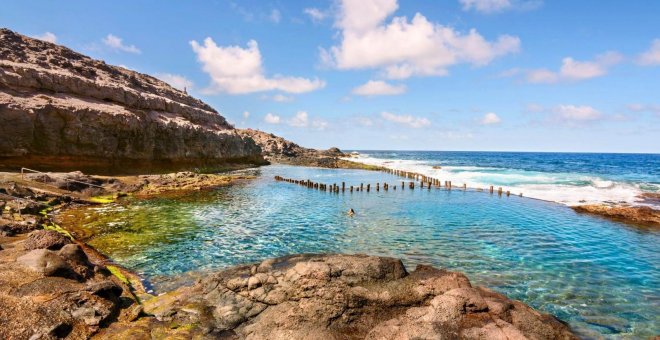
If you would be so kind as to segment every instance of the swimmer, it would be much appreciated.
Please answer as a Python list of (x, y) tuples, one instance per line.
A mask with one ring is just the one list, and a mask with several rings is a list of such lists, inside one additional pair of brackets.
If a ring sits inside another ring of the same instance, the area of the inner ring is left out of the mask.
[(352, 216), (355, 215), (355, 212), (351, 207), (348, 212), (347, 211), (348, 216)]

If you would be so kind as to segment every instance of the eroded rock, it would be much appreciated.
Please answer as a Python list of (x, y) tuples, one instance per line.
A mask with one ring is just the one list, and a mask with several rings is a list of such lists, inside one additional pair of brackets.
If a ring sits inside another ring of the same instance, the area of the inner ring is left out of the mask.
[[(237, 267), (219, 272), (203, 279), (193, 287), (185, 287), (145, 302), (144, 312), (155, 317), (159, 322), (147, 324), (139, 322), (139, 328), (151, 327), (162, 330), (163, 325), (185, 325), (186, 336), (192, 337), (196, 334), (214, 337), (224, 336), (253, 339), (427, 339), (576, 339), (567, 326), (550, 315), (540, 313), (518, 301), (513, 301), (498, 293), (479, 287), (473, 287), (464, 275), (427, 266), (418, 266), (415, 271), (408, 273), (399, 259), (359, 255), (298, 255), (268, 260), (258, 264)], [(107, 334), (128, 334), (131, 325), (122, 328), (111, 326)]]
[(23, 245), (24, 249), (28, 250), (41, 249), (58, 250), (68, 244), (72, 243), (70, 239), (62, 234), (56, 231), (52, 230), (37, 230), (30, 233), (25, 241)]
[(27, 167), (60, 171), (75, 170), (93, 171), (97, 173), (166, 170), (201, 167), (211, 168), (233, 163), (263, 164), (259, 147), (249, 138), (244, 138), (216, 111), (208, 105), (153, 77), (95, 60), (58, 45), (24, 36), (6, 29), (0, 29), (0, 136), (0, 162), (5, 168)]

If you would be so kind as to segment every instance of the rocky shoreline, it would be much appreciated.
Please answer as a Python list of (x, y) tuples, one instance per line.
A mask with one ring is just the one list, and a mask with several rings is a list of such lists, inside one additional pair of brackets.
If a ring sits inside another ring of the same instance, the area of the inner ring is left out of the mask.
[(598, 216), (612, 220), (640, 227), (641, 228), (655, 230), (660, 230), (660, 211), (647, 206), (613, 205), (602, 205), (583, 205), (570, 207), (577, 212), (589, 214)]
[[(155, 337), (253, 339), (315, 338), (322, 337), (354, 339), (459, 337), (464, 338), (544, 338), (575, 339), (568, 326), (549, 315), (539, 313), (524, 304), (481, 287), (472, 287), (464, 275), (420, 265), (409, 274), (400, 260), (362, 255), (296, 255), (223, 270), (204, 278), (195, 284), (155, 297), (145, 292), (137, 276), (114, 264), (90, 247), (76, 240), (52, 221), (50, 212), (63, 209), (70, 204), (101, 204), (127, 194), (155, 196), (170, 192), (205, 189), (249, 178), (188, 173), (114, 178), (83, 175), (79, 173), (35, 174), (21, 182), (20, 175), (3, 173), (0, 188), (2, 194), (33, 201), (28, 205), (15, 208), (16, 201), (6, 201), (0, 223), (0, 324), (12, 326), (0, 328), (0, 337), (21, 339), (82, 338), (113, 339), (117, 338), (150, 339)], [(81, 183), (95, 183), (104, 189), (86, 187), (72, 188), (72, 178)], [(75, 189), (67, 195), (60, 187)], [(47, 190), (39, 180), (49, 183)]]
[(263, 157), (270, 162), (275, 163), (300, 166), (306, 166), (328, 168), (361, 169), (366, 170), (383, 170), (386, 168), (351, 161), (344, 159), (349, 155), (343, 152), (338, 148), (334, 147), (327, 150), (320, 150), (302, 147), (299, 145), (274, 134), (252, 129), (240, 129), (239, 132), (242, 136), (250, 138), (261, 148)]

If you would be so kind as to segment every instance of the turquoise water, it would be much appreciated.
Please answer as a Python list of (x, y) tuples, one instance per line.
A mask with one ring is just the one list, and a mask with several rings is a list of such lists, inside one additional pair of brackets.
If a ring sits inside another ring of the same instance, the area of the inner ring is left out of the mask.
[[(582, 337), (645, 338), (660, 333), (660, 233), (575, 213), (566, 206), (526, 198), (491, 195), (485, 192), (452, 190), (401, 190), (399, 178), (385, 173), (354, 170), (337, 170), (279, 166), (271, 166), (252, 171), (258, 179), (208, 192), (200, 192), (177, 198), (160, 198), (101, 208), (89, 214), (84, 228), (99, 234), (90, 243), (122, 264), (143, 274), (159, 288), (168, 287), (178, 275), (215, 269), (293, 253), (316, 252), (364, 253), (402, 258), (410, 270), (416, 264), (425, 263), (466, 273), (475, 284), (487, 286), (556, 316), (569, 323)], [(381, 182), (398, 183), (397, 190), (332, 194), (273, 180), (275, 175), (332, 184), (344, 181), (349, 185)], [(357, 214), (351, 218), (345, 212), (351, 207)]]

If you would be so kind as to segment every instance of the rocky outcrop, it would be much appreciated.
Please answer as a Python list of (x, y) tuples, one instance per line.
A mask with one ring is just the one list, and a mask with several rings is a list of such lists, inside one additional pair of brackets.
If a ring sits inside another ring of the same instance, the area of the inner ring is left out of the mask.
[(155, 78), (89, 58), (64, 47), (23, 36), (6, 29), (0, 29), (0, 136), (0, 168), (31, 167), (56, 170), (87, 170), (91, 172), (140, 172), (182, 168), (214, 169), (234, 163), (263, 163), (259, 147), (249, 138), (243, 137), (211, 107)]
[(645, 206), (626, 206), (594, 205), (583, 205), (571, 207), (577, 212), (597, 215), (617, 221), (653, 229), (660, 230), (660, 210)]
[(349, 156), (336, 147), (325, 150), (319, 150), (302, 147), (297, 144), (271, 133), (250, 129), (238, 129), (239, 133), (244, 136), (252, 139), (261, 147), (264, 157), (271, 162), (275, 163), (306, 166), (311, 166), (329, 168), (350, 168), (374, 170), (380, 170), (382, 168), (349, 161), (342, 158)]
[(220, 272), (205, 278), (192, 287), (182, 288), (144, 302), (144, 312), (154, 316), (129, 324), (114, 324), (99, 334), (99, 338), (149, 338), (149, 334), (167, 334), (181, 338), (274, 339), (565, 339), (576, 339), (567, 326), (550, 315), (540, 313), (520, 302), (511, 300), (502, 295), (481, 287), (473, 287), (463, 274), (436, 269), (429, 266), (418, 266), (415, 271), (408, 273), (399, 259), (361, 255), (298, 255), (269, 260), (253, 265), (241, 266)]
[(85, 339), (97, 332), (100, 328), (118, 320), (128, 320), (128, 309), (136, 304), (128, 286), (114, 276), (103, 266), (90, 261), (79, 245), (71, 243), (65, 245), (56, 251), (43, 248), (31, 250), (24, 249), (25, 242), (20, 235), (9, 238), (0, 238), (0, 323), (0, 339)]

